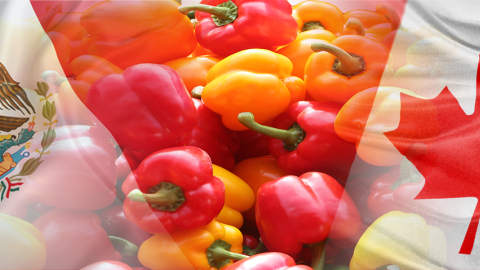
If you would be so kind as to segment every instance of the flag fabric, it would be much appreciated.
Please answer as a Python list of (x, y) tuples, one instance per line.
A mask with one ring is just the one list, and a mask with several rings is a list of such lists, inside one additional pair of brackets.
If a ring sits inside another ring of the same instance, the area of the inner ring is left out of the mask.
[[(344, 189), (356, 204), (362, 220), (360, 233), (348, 239), (329, 239), (326, 245), (327, 264), (346, 265), (351, 269), (477, 269), (480, 262), (480, 238), (478, 234), (480, 186), (476, 180), (480, 155), (478, 123), (475, 117), (478, 108), (480, 51), (480, 2), (444, 0), (364, 0), (324, 0), (335, 5), (344, 13), (354, 10), (375, 11), (379, 4), (385, 3), (395, 8), (400, 20), (400, 27), (385, 44), (390, 50), (389, 63), (377, 88), (367, 90), (374, 94), (365, 117), (349, 126), (335, 126), (336, 131), (359, 134), (353, 140), (357, 153)], [(118, 36), (109, 36), (95, 45), (101, 49), (88, 51), (93, 38), (79, 22), (83, 12), (104, 1), (70, 1), (2, 0), (0, 6), (0, 269), (79, 269), (101, 261), (122, 261), (133, 267), (141, 267), (143, 261), (136, 256), (118, 259), (119, 236), (129, 234), (124, 231), (112, 236), (110, 222), (115, 223), (114, 208), (125, 221), (122, 205), (125, 198), (121, 184), (133, 175), (131, 165), (151, 154), (140, 151), (122, 151), (113, 133), (84, 105), (89, 88), (94, 82), (77, 78), (90, 75), (72, 69), (71, 62), (88, 52), (95, 51), (96, 63), (102, 63), (102, 75), (94, 75), (95, 81), (107, 74), (121, 74), (130, 64), (115, 62), (114, 46), (104, 45), (111, 41), (134, 42), (119, 36), (134, 29), (115, 29)], [(163, 245), (177, 251), (178, 256), (163, 259), (184, 269), (195, 269), (191, 263), (192, 256), (167, 231), (159, 219), (154, 224), (162, 234)], [(136, 235), (131, 241), (140, 247), (151, 235), (127, 220), (126, 228)], [(359, 93), (342, 109), (351, 115), (362, 108), (356, 107), (364, 96)], [(392, 13), (376, 11), (389, 21), (393, 20)], [(365, 28), (367, 34), (374, 34), (374, 27)], [(193, 4), (201, 1), (184, 0), (182, 4)], [(289, 0), (293, 6), (304, 1)], [(138, 32), (139, 40), (148, 34)], [(144, 213), (153, 211), (146, 204)], [(133, 180), (132, 189), (140, 187)], [(137, 44), (150, 44), (145, 39)], [(99, 60), (101, 55), (111, 61)], [(345, 226), (334, 222), (332, 226)]]

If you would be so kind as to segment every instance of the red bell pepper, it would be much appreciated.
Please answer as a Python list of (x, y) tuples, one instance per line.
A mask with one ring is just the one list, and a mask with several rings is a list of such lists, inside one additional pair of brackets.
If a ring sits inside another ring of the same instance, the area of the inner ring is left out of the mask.
[(239, 149), (240, 143), (238, 138), (235, 132), (228, 129), (222, 124), (221, 116), (208, 109), (200, 99), (192, 98), (193, 101), (197, 109), (198, 117), (197, 125), (190, 134), (181, 138), (180, 140), (182, 145), (194, 146), (202, 149), (210, 156), (212, 163), (226, 169), (231, 171), (235, 165), (234, 153)]
[(415, 212), (415, 209), (408, 205), (409, 202), (413, 202), (413, 199), (418, 195), (425, 185), (425, 180), (407, 159), (404, 159), (400, 165), (392, 168), (391, 171), (378, 177), (371, 186), (367, 202), (369, 211), (375, 219), (391, 211), (396, 211)]
[(271, 154), (268, 150), (268, 136), (261, 134), (251, 130), (245, 131), (237, 131), (236, 133), (239, 138), (240, 142), (240, 146), (239, 150), (235, 154), (235, 158), (236, 164), (246, 159), (265, 156)]
[(225, 270), (313, 270), (309, 267), (304, 265), (296, 265), (294, 259), (289, 256), (285, 254), (273, 252), (269, 252), (267, 253), (263, 253), (252, 256), (246, 259), (241, 260), (226, 268)]
[[(116, 196), (115, 184), (117, 179), (115, 167), (116, 152), (105, 132), (95, 126), (62, 126), (51, 130), (55, 135), (52, 144), (48, 147), (49, 153), (41, 156), (42, 161), (35, 172), (24, 179), (25, 183), (22, 187), (22, 193), (36, 202), (52, 206), (78, 210), (94, 210), (106, 207), (112, 203)], [(37, 133), (31, 141), (31, 149), (42, 149), (42, 143), (45, 137), (43, 133)]]
[(133, 269), (129, 266), (121, 262), (115, 261), (100, 261), (87, 266), (79, 270), (108, 270), (131, 270)]
[(124, 149), (124, 150), (121, 156), (119, 156), (115, 162), (115, 164), (117, 172), (117, 179), (123, 183), (123, 182), (132, 171), (138, 168), (140, 162), (128, 149)]
[[(178, 7), (181, 13), (186, 14), (191, 11), (196, 11), (195, 16), (198, 22), (195, 29), (195, 34), (200, 45), (214, 53), (223, 56), (227, 56), (243, 50), (256, 48), (274, 50), (279, 46), (285, 45), (291, 42), (296, 38), (297, 32), (297, 24), (292, 16), (292, 7), (287, 0), (233, 0), (229, 1), (225, 0), (203, 0), (201, 4), (184, 6)], [(276, 33), (272, 37), (271, 33)]]
[(175, 146), (179, 138), (189, 132), (195, 127), (197, 119), (196, 109), (179, 75), (171, 68), (163, 65), (149, 64), (139, 64), (126, 69), (123, 74), (113, 74), (102, 77), (93, 84), (87, 94), (86, 105), (114, 136), (120, 146), (141, 152), (150, 153), (169, 147)]
[(155, 234), (169, 232), (179, 229), (185, 230), (194, 229), (207, 225), (219, 214), (223, 207), (225, 200), (225, 186), (221, 180), (213, 176), (212, 164), (206, 152), (196, 147), (185, 146), (162, 150), (155, 153), (143, 160), (139, 167), (125, 181), (122, 188), (124, 193), (128, 195), (124, 202), (124, 210), (125, 216), (143, 230)]
[(345, 184), (349, 174), (350, 168), (354, 160), (356, 152), (354, 144), (343, 140), (335, 132), (334, 127), (334, 123), (336, 116), (342, 106), (336, 103), (318, 102), (297, 102), (289, 107), (288, 111), (278, 116), (273, 123), (272, 128), (260, 125), (255, 122), (251, 113), (243, 113), (239, 114), (239, 121), (246, 126), (253, 130), (267, 135), (271, 137), (268, 142), (269, 151), (277, 160), (279, 167), (287, 174), (299, 175), (311, 171), (316, 171), (328, 174), (336, 179), (343, 185)]
[(38, 218), (33, 223), (43, 234), (46, 240), (47, 258), (45, 269), (79, 269), (93, 263), (104, 260), (113, 260), (115, 250), (106, 232), (102, 227), (100, 218), (93, 212), (69, 210), (59, 208), (55, 208)]
[(316, 172), (309, 172), (298, 177), (294, 176), (287, 176), (264, 184), (257, 193), (256, 214), (257, 225), (262, 239), (268, 250), (293, 255), (300, 253), (304, 244), (311, 244), (314, 268), (318, 262), (322, 248), (320, 243), (328, 237), (332, 239), (347, 239), (356, 235), (361, 228), (361, 218), (353, 201), (340, 184), (333, 178), (325, 174)]

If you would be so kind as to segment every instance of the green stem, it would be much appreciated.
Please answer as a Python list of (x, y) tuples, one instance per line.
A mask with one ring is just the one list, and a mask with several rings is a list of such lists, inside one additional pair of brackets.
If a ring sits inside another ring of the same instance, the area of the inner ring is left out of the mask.
[(64, 82), (68, 80), (66, 77), (60, 76), (61, 75), (57, 72), (52, 70), (47, 70), (49, 71), (44, 71), (41, 76), (42, 80), (48, 83), (51, 83), (57, 86), (59, 86)]
[(188, 6), (182, 5), (178, 8), (179, 12), (185, 15), (192, 11), (198, 11), (208, 13), (212, 15), (212, 18), (215, 24), (219, 27), (233, 22), (237, 17), (238, 8), (232, 1), (228, 1), (216, 6), (212, 6), (203, 4), (199, 4), (189, 5)]
[(228, 251), (223, 248), (219, 246), (208, 250), (211, 252), (213, 260), (220, 261), (228, 259), (229, 260), (240, 260), (245, 259), (250, 257), (248, 256), (243, 254), (235, 253)]
[(130, 192), (127, 197), (131, 200), (137, 202), (149, 203), (151, 207), (161, 211), (170, 211), (172, 212), (178, 209), (183, 203), (185, 199), (182, 189), (180, 187), (168, 182), (162, 182), (159, 184), (149, 189), (149, 193), (143, 193), (139, 190), (135, 189)]
[(321, 23), (320, 21), (308, 21), (310, 22), (305, 22), (301, 30), (303, 32), (311, 30), (320, 29), (325, 30), (325, 28)]
[(356, 31), (357, 35), (365, 36), (365, 29), (363, 25), (359, 19), (355, 18), (349, 18), (345, 26), (346, 29)]
[(247, 246), (244, 246), (244, 253), (250, 256), (251, 256), (262, 253), (267, 252), (268, 252), (267, 248), (266, 247), (260, 237), (260, 241), (259, 243), (255, 249), (251, 249)]
[(124, 256), (130, 257), (135, 256), (138, 254), (138, 248), (136, 245), (129, 241), (125, 239), (115, 236), (109, 236), (109, 238), (113, 245), (116, 251), (117, 251)]
[(352, 55), (344, 50), (332, 44), (319, 41), (311, 43), (311, 47), (314, 52), (318, 52), (325, 51), (333, 55), (337, 58), (338, 63), (335, 63), (332, 69), (339, 74), (349, 77), (362, 73), (365, 69), (365, 63), (361, 56)]
[(262, 125), (258, 123), (254, 120), (254, 115), (249, 112), (243, 112), (238, 115), (238, 119), (240, 123), (252, 130), (270, 137), (284, 141), (284, 148), (290, 151), (295, 150), (299, 144), (303, 141), (305, 137), (305, 133), (303, 129), (297, 124), (292, 125), (288, 130), (284, 130), (266, 126)]
[(378, 5), (377, 5), (376, 9), (377, 13), (384, 15), (387, 15), (390, 22), (392, 31), (398, 30), (401, 25), (400, 20), (400, 18), (396, 10), (392, 5), (383, 3)]
[(401, 163), (400, 166), (400, 177), (390, 188), (393, 190), (395, 190), (400, 186), (407, 183), (416, 183), (420, 182), (421, 178), (421, 177), (420, 173), (416, 170), (413, 164), (406, 158), (404, 158)]
[(196, 87), (191, 91), (191, 95), (192, 97), (197, 99), (201, 99), (201, 97), (204, 87), (202, 86), (198, 86)]
[(309, 246), (312, 256), (312, 269), (315, 270), (322, 270), (324, 269), (325, 261), (325, 250), (326, 240), (317, 243), (311, 244)]

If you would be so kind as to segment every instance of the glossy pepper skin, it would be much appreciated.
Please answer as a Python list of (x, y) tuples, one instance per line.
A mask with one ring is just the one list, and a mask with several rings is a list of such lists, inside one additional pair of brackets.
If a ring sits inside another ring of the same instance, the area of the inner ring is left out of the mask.
[(89, 36), (88, 54), (98, 56), (108, 60), (123, 69), (141, 63), (161, 63), (187, 56), (193, 52), (196, 46), (193, 28), (189, 19), (178, 12), (178, 3), (172, 0), (160, 1), (104, 1), (93, 6), (82, 13), (80, 22)]
[(342, 31), (344, 23), (344, 19), (342, 11), (337, 7), (329, 3), (313, 0), (308, 0), (310, 1), (305, 1), (294, 6), (293, 7), (293, 16), (297, 23), (299, 32), (309, 31), (315, 29), (323, 29), (328, 31), (335, 35), (337, 35)]
[(264, 184), (257, 193), (256, 214), (257, 225), (262, 239), (268, 250), (281, 252), (291, 255), (300, 253), (304, 244), (313, 244), (324, 240), (328, 237), (334, 239), (345, 239), (354, 236), (360, 228), (361, 219), (355, 204), (339, 183), (333, 178), (325, 174), (316, 172), (309, 172), (298, 177), (294, 176), (287, 176)]
[(242, 214), (244, 212), (253, 206), (255, 201), (255, 194), (247, 183), (238, 176), (219, 166), (213, 165), (213, 174), (223, 182), (225, 186), (225, 204), (222, 210), (215, 219), (218, 221), (233, 226), (240, 229), (244, 222)]
[(243, 251), (242, 243), (243, 237), (240, 231), (232, 226), (213, 221), (205, 227), (197, 229), (184, 231), (182, 230), (176, 231), (170, 234), (157, 234), (144, 242), (139, 250), (138, 258), (143, 265), (149, 268), (157, 270), (169, 270), (174, 269), (178, 270), (195, 269), (205, 270), (224, 269), (231, 264), (231, 260), (225, 261), (226, 264), (221, 267), (215, 267), (210, 264), (207, 256), (208, 248), (217, 240), (222, 240), (231, 245), (230, 252), (239, 253)]
[(428, 225), (420, 215), (404, 213), (399, 211), (392, 211), (378, 218), (365, 232), (360, 239), (355, 248), (353, 256), (350, 262), (350, 270), (372, 270), (385, 265), (396, 265), (401, 269), (444, 269), (447, 257), (447, 244), (444, 233), (438, 228)]
[(191, 57), (186, 58), (182, 58), (170, 61), (163, 64), (172, 68), (179, 74), (185, 84), (186, 88), (190, 92), (197, 86), (206, 86), (206, 77), (209, 70), (217, 63), (222, 59), (220, 58), (206, 55), (204, 56)]
[(258, 254), (251, 257), (247, 259), (239, 261), (225, 269), (228, 270), (312, 270), (312, 268), (308, 266), (302, 265), (296, 265), (295, 260), (289, 256), (285, 254), (273, 252), (268, 252), (266, 253)]
[(105, 76), (95, 82), (90, 88), (87, 95), (86, 105), (114, 136), (120, 146), (141, 152), (149, 153), (169, 147), (175, 146), (179, 137), (189, 132), (195, 127), (197, 119), (197, 111), (179, 75), (171, 68), (163, 65), (149, 64), (138, 64), (127, 69), (121, 74), (114, 74)]
[(33, 225), (21, 219), (5, 214), (0, 213), (0, 229), (2, 233), (0, 235), (0, 258), (2, 269), (43, 269), (45, 265), (47, 256), (46, 251), (46, 242), (42, 232)]
[(69, 63), (68, 67), (71, 72), (75, 77), (75, 79), (68, 81), (80, 100), (85, 103), (88, 91), (91, 85), (99, 79), (104, 76), (112, 74), (121, 74), (125, 71), (118, 67), (107, 60), (97, 56), (89, 55), (83, 55), (76, 58)]
[(200, 99), (192, 98), (193, 102), (197, 110), (198, 116), (197, 124), (190, 134), (188, 134), (180, 139), (180, 143), (183, 145), (193, 146), (203, 149), (210, 157), (213, 163), (230, 171), (235, 165), (234, 153), (240, 148), (240, 141), (236, 133), (226, 128), (222, 123), (221, 116), (211, 111)]
[[(288, 112), (277, 117), (271, 127), (289, 136), (286, 138), (269, 138), (268, 145), (271, 155), (277, 159), (278, 165), (285, 173), (293, 175), (299, 175), (311, 171), (323, 172), (332, 176), (344, 186), (356, 154), (355, 145), (340, 138), (335, 132), (334, 127), (334, 123), (341, 106), (340, 104), (329, 102), (320, 102), (316, 101), (310, 102), (303, 101), (296, 103), (289, 107)], [(262, 130), (255, 130), (261, 133)]]
[[(368, 88), (379, 86), (380, 82), (385, 71), (393, 74), (387, 66), (389, 51), (384, 45), (372, 39), (365, 37), (356, 35), (340, 36), (329, 44), (315, 43), (311, 48), (318, 52), (308, 58), (305, 68), (305, 81), (308, 93), (316, 100), (326, 100), (344, 103), (357, 93)], [(351, 54), (358, 55), (352, 57)]]
[(225, 186), (219, 179), (213, 176), (212, 164), (206, 152), (196, 147), (186, 146), (166, 149), (156, 152), (145, 159), (139, 166), (126, 180), (122, 187), (124, 194), (128, 195), (124, 202), (124, 211), (126, 218), (142, 229), (150, 233), (162, 233), (174, 231), (178, 229), (187, 230), (195, 229), (208, 224), (220, 213), (225, 201)]
[(101, 226), (101, 221), (98, 215), (92, 212), (84, 211), (79, 211), (56, 208), (46, 213), (34, 221), (33, 225), (37, 227), (43, 234), (46, 240), (47, 256), (46, 269), (79, 269), (93, 263), (104, 260), (114, 260), (114, 248), (106, 232)]
[[(236, 175), (242, 179), (249, 185), (255, 195), (263, 184), (277, 179), (286, 175), (279, 167), (275, 158), (270, 155), (267, 156), (260, 157), (254, 158), (250, 158), (242, 161), (237, 164), (236, 165), (232, 172)], [(255, 204), (252, 207), (243, 213), (244, 220), (246, 225), (251, 228), (256, 228), (255, 211)]]
[(301, 79), (291, 76), (292, 64), (285, 56), (266, 50), (256, 49), (251, 49), (234, 54), (217, 63), (207, 74), (207, 84), (202, 93), (202, 100), (208, 108), (222, 116), (222, 121), (226, 128), (237, 131), (248, 130), (237, 120), (237, 115), (242, 112), (251, 112), (255, 114), (258, 122), (263, 123), (274, 118), (288, 107), (288, 105), (296, 101), (303, 100), (305, 91), (304, 84)]
[[(194, 14), (199, 23), (195, 28), (195, 33), (199, 44), (206, 49), (220, 56), (227, 56), (243, 50), (256, 48), (274, 50), (279, 46), (288, 44), (294, 40), (297, 34), (296, 30), (297, 26), (292, 16), (292, 6), (285, 0), (234, 0), (230, 1), (222, 0), (202, 0), (201, 4), (212, 6), (217, 6), (224, 3), (228, 3), (231, 8), (231, 19), (224, 21), (225, 25), (219, 26), (215, 23), (212, 14), (204, 12), (198, 11)], [(185, 8), (184, 12), (188, 13), (192, 6), (181, 6)], [(276, 33), (274, 36), (271, 35), (272, 31)], [(277, 31), (277, 29), (282, 29), (282, 31)]]

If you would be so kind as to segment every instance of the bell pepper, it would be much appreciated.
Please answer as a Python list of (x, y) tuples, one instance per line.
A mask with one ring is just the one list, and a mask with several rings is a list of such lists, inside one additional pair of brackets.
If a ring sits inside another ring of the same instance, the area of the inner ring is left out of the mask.
[(124, 71), (110, 62), (102, 58), (96, 56), (90, 55), (83, 55), (70, 62), (68, 66), (74, 76), (74, 80), (70, 80), (69, 82), (71, 86), (77, 95), (80, 100), (85, 103), (88, 91), (91, 85), (103, 76), (113, 74), (122, 74)]
[(389, 51), (384, 45), (369, 38), (356, 35), (342, 36), (332, 41), (332, 43), (320, 42), (316, 42), (312, 44), (312, 50), (317, 52), (309, 58), (305, 67), (305, 81), (308, 93), (316, 100), (321, 99), (344, 103), (357, 93), (368, 88), (378, 86), (384, 74), (389, 72), (393, 74), (387, 65)]
[(346, 239), (355, 235), (360, 228), (361, 219), (355, 204), (339, 183), (333, 178), (323, 173), (309, 172), (298, 177), (294, 176), (287, 176), (263, 184), (257, 194), (256, 213), (257, 226), (263, 241), (269, 251), (277, 251), (292, 255), (300, 253), (304, 244), (312, 244), (312, 268), (317, 269), (319, 253), (323, 248), (318, 244), (328, 237), (334, 239)]
[(296, 265), (295, 261), (289, 256), (285, 254), (273, 252), (264, 253), (255, 255), (247, 259), (239, 261), (225, 269), (228, 270), (313, 270), (309, 267), (304, 265)]
[(297, 23), (299, 32), (302, 32), (310, 30), (319, 29), (327, 30), (337, 36), (343, 29), (344, 19), (342, 11), (334, 5), (325, 2), (313, 0), (308, 0), (293, 6), (293, 11), (292, 15)]
[(274, 118), (288, 107), (292, 102), (303, 100), (305, 91), (303, 80), (289, 75), (292, 70), (292, 63), (285, 56), (265, 50), (251, 49), (234, 54), (217, 63), (207, 74), (207, 84), (202, 93), (202, 99), (206, 106), (213, 111), (222, 115), (222, 121), (226, 128), (237, 131), (248, 130), (236, 119), (239, 113), (248, 111), (255, 114), (259, 123), (263, 123)]
[[(271, 156), (264, 156), (262, 157), (252, 158), (244, 160), (238, 163), (234, 168), (232, 172), (236, 175), (242, 179), (249, 185), (255, 195), (263, 184), (277, 179), (286, 175), (279, 167), (276, 161), (276, 159)], [(256, 228), (255, 213), (255, 205), (243, 213), (243, 216), (247, 225), (251, 228)]]
[(134, 157), (128, 149), (125, 149), (122, 153), (122, 155), (118, 157), (115, 163), (117, 174), (117, 180), (123, 184), (124, 181), (133, 170), (137, 169), (141, 161), (140, 161), (135, 157)]
[(196, 127), (192, 131), (192, 132), (180, 138), (180, 144), (185, 145), (198, 147), (205, 151), (210, 156), (212, 163), (220, 166), (228, 170), (232, 170), (235, 164), (234, 153), (239, 149), (240, 143), (236, 133), (224, 127), (221, 120), (221, 116), (215, 113), (205, 106), (203, 102), (196, 98), (192, 98), (198, 114), (198, 119)]
[(190, 55), (196, 47), (196, 43), (192, 25), (189, 18), (178, 13), (178, 3), (172, 0), (164, 1), (104, 1), (93, 6), (82, 13), (80, 23), (88, 34), (91, 40), (88, 49), (88, 54), (101, 57), (124, 69), (130, 66), (142, 63), (161, 63)]
[(271, 137), (268, 142), (268, 146), (271, 154), (276, 159), (281, 170), (288, 174), (299, 175), (311, 171), (316, 171), (326, 173), (333, 177), (343, 185), (345, 184), (351, 167), (356, 155), (355, 145), (342, 139), (335, 133), (334, 126), (334, 122), (341, 105), (340, 104), (325, 102), (307, 102), (304, 101), (296, 103), (289, 107), (288, 112), (281, 115), (275, 119), (272, 127), (263, 126), (255, 122), (253, 113), (241, 113), (238, 117), (240, 121), (251, 129), (258, 132), (265, 134)]
[(156, 152), (145, 159), (131, 175), (127, 178), (122, 187), (124, 194), (128, 195), (124, 202), (124, 211), (126, 218), (148, 233), (160, 233), (171, 232), (178, 229), (187, 230), (195, 229), (208, 224), (220, 213), (225, 201), (225, 186), (219, 179), (213, 176), (212, 164), (206, 152), (196, 147), (185, 146), (183, 147), (169, 148)]
[(243, 238), (241, 233), (237, 228), (214, 221), (202, 228), (185, 231), (180, 230), (169, 234), (157, 234), (144, 242), (140, 248), (138, 257), (141, 263), (146, 267), (157, 270), (183, 270), (189, 269), (204, 270), (223, 269), (232, 264), (232, 260), (241, 260), (249, 257), (240, 253), (243, 251), (242, 242)]
[(400, 18), (394, 6), (388, 3), (381, 3), (376, 6), (376, 12), (379, 14), (387, 17), (389, 22), (377, 24), (369, 28), (366, 32), (375, 36), (377, 40), (381, 41), (385, 36), (399, 29), (400, 25)]
[(132, 268), (126, 264), (121, 262), (115, 261), (101, 261), (89, 265), (79, 270), (107, 270), (105, 269), (114, 270), (132, 270)]
[[(277, 50), (277, 53), (281, 54), (285, 56), (292, 62), (293, 66), (292, 75), (300, 78), (304, 78), (304, 73), (305, 65), (309, 57), (314, 53), (311, 49), (311, 44), (316, 40), (324, 40), (330, 43), (336, 36), (328, 31), (319, 29), (312, 30), (300, 33), (295, 40), (295, 41)], [(308, 1), (302, 3), (308, 3)], [(310, 2), (316, 2), (315, 0)]]
[(206, 86), (206, 77), (208, 72), (214, 65), (220, 61), (220, 59), (216, 57), (206, 55), (208, 56), (200, 56), (188, 58), (182, 58), (174, 60), (164, 63), (164, 65), (168, 66), (174, 69), (180, 76), (185, 84), (186, 88), (190, 92), (197, 86)]
[[(198, 22), (195, 28), (195, 34), (200, 45), (206, 49), (220, 56), (227, 56), (244, 50), (257, 48), (262, 49), (274, 50), (279, 46), (285, 45), (293, 41), (297, 34), (296, 30), (297, 26), (295, 21), (292, 16), (292, 8), (287, 0), (278, 0), (274, 1), (266, 0), (202, 0), (201, 4), (191, 5), (183, 5), (178, 8), (181, 13), (186, 14), (192, 11), (196, 11), (195, 16)], [(270, 34), (275, 32), (274, 37)], [(279, 29), (283, 31), (276, 31)]]
[(420, 174), (408, 160), (404, 159), (400, 165), (393, 167), (391, 171), (378, 177), (371, 186), (368, 198), (368, 208), (373, 217), (377, 218), (391, 211), (402, 211), (416, 213), (415, 208), (409, 205), (420, 192), (423, 189), (425, 182), (424, 178)]
[(21, 219), (8, 215), (0, 213), (0, 228), (1, 232), (0, 237), (0, 257), (1, 267), (4, 269), (44, 269), (47, 257), (46, 250), (46, 241), (41, 231), (31, 224)]
[(113, 74), (102, 77), (91, 86), (87, 94), (86, 105), (112, 134), (120, 146), (141, 152), (150, 153), (169, 147), (175, 146), (179, 137), (189, 132), (195, 127), (197, 119), (196, 109), (179, 75), (171, 68), (163, 65), (147, 64), (139, 64), (126, 69), (123, 74)]
[[(368, 29), (376, 25), (385, 23), (389, 23), (389, 20), (385, 16), (374, 11), (368, 10), (355, 9), (347, 12), (343, 15), (344, 17), (344, 21), (346, 22), (351, 18), (355, 18), (359, 20), (365, 28), (366, 29)], [(344, 34), (346, 33), (342, 33), (342, 35)]]
[(255, 194), (252, 190), (241, 178), (221, 167), (213, 165), (213, 175), (221, 180), (225, 186), (225, 204), (222, 210), (215, 219), (219, 222), (233, 226), (237, 228), (241, 228), (244, 221), (241, 213), (246, 211), (254, 205), (255, 198)]
[(30, 176), (23, 178), (22, 193), (36, 203), (41, 203), (52, 206), (78, 210), (94, 210), (106, 207), (112, 203), (116, 196), (115, 184), (116, 180), (115, 162), (116, 156), (115, 150), (110, 143), (106, 134), (97, 127), (76, 125), (78, 126), (63, 126), (52, 129), (47, 136), (42, 133), (35, 134), (31, 141), (31, 149), (42, 149), (49, 140), (53, 141), (48, 147), (48, 151), (39, 158), (35, 156), (36, 162), (41, 162)]
[[(335, 131), (339, 136), (348, 141), (356, 143), (357, 153), (360, 158), (366, 162), (378, 166), (391, 166), (398, 165), (406, 154), (410, 151), (418, 151), (413, 148), (409, 148), (416, 143), (425, 143), (425, 145), (431, 145), (432, 141), (438, 134), (439, 130), (438, 123), (430, 123), (425, 120), (423, 124), (415, 123), (421, 125), (430, 127), (428, 129), (420, 128), (412, 122), (415, 127), (407, 128), (400, 131), (397, 130), (400, 116), (400, 104), (402, 113), (410, 115), (416, 119), (415, 115), (423, 114), (426, 117), (421, 119), (431, 119), (436, 117), (436, 108), (432, 101), (417, 95), (411, 91), (404, 89), (392, 87), (379, 87), (365, 90), (352, 97), (342, 108), (335, 121)], [(401, 105), (400, 103), (400, 94), (403, 98)], [(392, 142), (396, 142), (395, 146)]]
[(444, 233), (439, 229), (433, 226), (428, 225), (420, 215), (414, 214), (409, 214), (398, 211), (392, 211), (378, 218), (366, 231), (362, 236), (355, 248), (353, 257), (350, 262), (350, 270), (360, 270), (375, 269), (389, 265), (396, 265), (401, 269), (445, 269), (447, 254), (447, 243)]
[(56, 208), (46, 213), (34, 221), (33, 225), (37, 227), (44, 235), (46, 242), (47, 259), (45, 269), (79, 269), (93, 263), (104, 260), (114, 260), (114, 248), (106, 232), (101, 226), (101, 221), (96, 213), (85, 211), (79, 211)]

